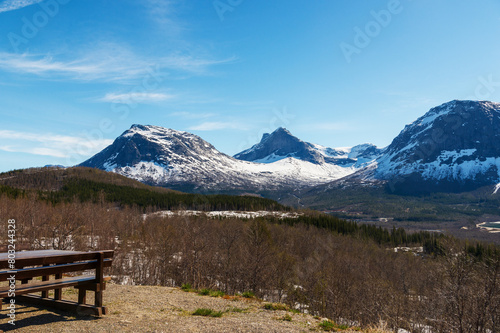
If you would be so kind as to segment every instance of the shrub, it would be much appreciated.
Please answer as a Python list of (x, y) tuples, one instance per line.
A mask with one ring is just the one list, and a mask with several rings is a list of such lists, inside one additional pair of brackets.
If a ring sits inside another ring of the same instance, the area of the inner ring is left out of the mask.
[[(324, 320), (319, 324), (320, 328), (324, 330), (325, 331), (341, 331), (346, 330), (350, 328), (348, 325), (337, 324), (333, 322), (328, 320)], [(350, 329), (356, 330), (356, 328), (352, 328)]]
[(327, 320), (323, 320), (319, 325), (319, 327), (325, 331), (330, 331), (334, 330), (335, 326), (336, 325), (332, 322)]
[(244, 312), (248, 310), (246, 309), (245, 309), (233, 307), (234, 308), (231, 308), (225, 311), (227, 312), (240, 313), (244, 313)]
[(203, 308), (198, 308), (198, 309), (194, 311), (192, 315), (197, 316), (219, 317), (222, 317), (223, 313), (224, 312), (216, 311), (211, 309)]
[(211, 291), (210, 289), (202, 289), (198, 291), (198, 294), (203, 295), (208, 295), (212, 292)]
[(191, 284), (187, 283), (185, 285), (184, 283), (181, 287), (182, 290), (187, 292), (191, 291), (192, 287)]
[(280, 311), (280, 310), (284, 311), (288, 311), (289, 309), (286, 305), (279, 303), (267, 303), (262, 307), (267, 310), (271, 310)]
[(210, 296), (213, 297), (221, 297), (225, 296), (225, 293), (221, 291), (212, 290), (211, 292), (210, 290)]
[(255, 296), (254, 292), (250, 291), (246, 291), (242, 293), (242, 296), (245, 298), (254, 298)]

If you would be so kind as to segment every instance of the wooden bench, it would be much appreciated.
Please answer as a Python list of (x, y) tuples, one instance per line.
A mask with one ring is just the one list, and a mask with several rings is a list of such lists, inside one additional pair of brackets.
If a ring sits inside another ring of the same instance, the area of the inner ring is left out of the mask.
[[(105, 288), (105, 284), (110, 278), (104, 276), (104, 268), (111, 266), (114, 251), (85, 252), (50, 250), (18, 252), (15, 255), (15, 269), (10, 269), (7, 253), (0, 254), (0, 281), (11, 281), (7, 279), (14, 279), (22, 282), (16, 284), (13, 298), (11, 286), (0, 286), (0, 298), (9, 302), (12, 297), (16, 302), (24, 302), (39, 305), (53, 307), (69, 311), (76, 311), (77, 314), (102, 316), (107, 313), (106, 309), (103, 305), (103, 292)], [(73, 287), (78, 289), (78, 302), (62, 300), (62, 288)], [(96, 292), (94, 305), (87, 304), (86, 296), (88, 290)], [(69, 277), (67, 273), (81, 272), (94, 269), (94, 274)], [(55, 290), (53, 298), (49, 298), (47, 293), (51, 290)], [(40, 296), (32, 294), (37, 292), (41, 292)]]

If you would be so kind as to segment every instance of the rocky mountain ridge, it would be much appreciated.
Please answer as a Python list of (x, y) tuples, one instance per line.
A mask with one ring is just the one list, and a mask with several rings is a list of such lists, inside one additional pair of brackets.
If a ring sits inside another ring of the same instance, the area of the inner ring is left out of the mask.
[(292, 157), (286, 157), (272, 163), (258, 163), (236, 159), (218, 151), (210, 144), (194, 134), (155, 126), (134, 125), (105, 149), (80, 165), (114, 172), (153, 185), (163, 186), (186, 191), (237, 193), (241, 191), (252, 191), (258, 193), (288, 189), (296, 189), (313, 184), (319, 184), (343, 177), (355, 171), (354, 167), (350, 166), (346, 167), (328, 163), (313, 163)]

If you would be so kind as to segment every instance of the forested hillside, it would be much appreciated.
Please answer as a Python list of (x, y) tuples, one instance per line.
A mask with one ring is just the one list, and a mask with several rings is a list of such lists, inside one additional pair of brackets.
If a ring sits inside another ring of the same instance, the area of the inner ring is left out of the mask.
[[(429, 232), (409, 233), (402, 229), (387, 230), (373, 226), (365, 226), (313, 211), (296, 211), (299, 215), (295, 218), (262, 217), (251, 219), (153, 214), (164, 204), (150, 198), (190, 198), (184, 194), (139, 186), (131, 187), (111, 182), (66, 175), (55, 180), (41, 181), (38, 185), (18, 184), (13, 188), (14, 178), (10, 178), (10, 185), (2, 185), (0, 200), (0, 230), (6, 231), (8, 219), (15, 219), (17, 242), (33, 249), (67, 249), (82, 250), (115, 249), (115, 258), (111, 272), (116, 282), (141, 285), (190, 286), (195, 289), (217, 290), (227, 294), (245, 293), (273, 302), (284, 302), (291, 308), (332, 319), (343, 325), (367, 327), (377, 325), (382, 321), (393, 329), (402, 328), (412, 332), (430, 331), (441, 332), (494, 332), (500, 330), (500, 252), (497, 246), (476, 242), (467, 242)], [(193, 196), (192, 204), (198, 208), (241, 207), (248, 209), (261, 205), (266, 209), (288, 209), (273, 202), (253, 197)], [(44, 191), (41, 184), (61, 184)]]
[(49, 168), (21, 170), (0, 174), (0, 189), (0, 193), (7, 193), (14, 196), (23, 196), (29, 193), (36, 193), (39, 199), (47, 201), (54, 204), (62, 202), (86, 202), (90, 201), (96, 203), (102, 201), (111, 202), (121, 205), (137, 206), (143, 209), (185, 209), (210, 211), (211, 210), (272, 210), (287, 211), (291, 209), (272, 200), (253, 196), (207, 195), (184, 193), (159, 187), (149, 186), (117, 174), (89, 168), (78, 167), (65, 169)]

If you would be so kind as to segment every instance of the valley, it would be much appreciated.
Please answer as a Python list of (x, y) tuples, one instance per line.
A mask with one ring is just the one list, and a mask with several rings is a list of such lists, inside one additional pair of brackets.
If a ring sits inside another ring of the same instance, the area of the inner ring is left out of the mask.
[(331, 148), (300, 140), (283, 127), (264, 135), (260, 142), (232, 157), (218, 151), (209, 143), (191, 133), (147, 125), (134, 125), (115, 140), (113, 144), (80, 165), (105, 170), (138, 180), (146, 184), (192, 193), (237, 195), (250, 194), (272, 199), (293, 207), (318, 210), (344, 218), (385, 227), (403, 227), (409, 230), (437, 230), (460, 237), (499, 242), (498, 236), (477, 228), (477, 224), (500, 219), (500, 196), (497, 190), (500, 177), (500, 104), (483, 101), (458, 101), (454, 100), (433, 108), (403, 129), (388, 147), (380, 148), (367, 143), (348, 148)]

